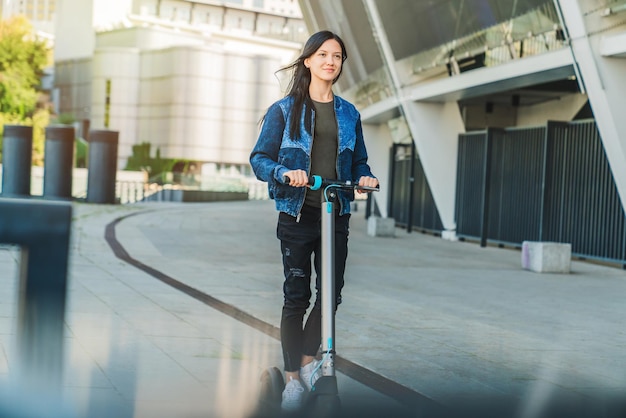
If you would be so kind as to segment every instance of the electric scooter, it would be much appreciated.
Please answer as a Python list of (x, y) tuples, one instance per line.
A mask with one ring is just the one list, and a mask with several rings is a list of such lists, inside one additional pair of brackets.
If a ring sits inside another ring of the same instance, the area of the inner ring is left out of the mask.
[[(326, 417), (337, 416), (341, 404), (339, 396), (335, 368), (335, 311), (334, 307), (335, 295), (335, 261), (334, 240), (335, 228), (334, 207), (338, 197), (338, 190), (347, 190), (378, 191), (379, 187), (360, 186), (351, 181), (327, 179), (314, 175), (309, 178), (309, 185), (312, 190), (318, 190), (323, 188), (321, 214), (321, 317), (321, 350), (322, 359), (320, 364), (322, 375), (315, 383), (308, 395), (303, 410), (297, 416)], [(282, 395), (285, 383), (281, 370), (277, 367), (270, 367), (261, 374), (261, 412), (271, 416), (280, 416)], [(284, 183), (289, 183), (287, 176)]]

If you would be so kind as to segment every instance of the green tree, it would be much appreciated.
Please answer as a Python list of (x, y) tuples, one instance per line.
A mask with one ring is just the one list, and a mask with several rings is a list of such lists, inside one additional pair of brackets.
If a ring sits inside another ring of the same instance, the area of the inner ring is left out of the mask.
[(128, 158), (127, 163), (126, 170), (146, 170), (149, 174), (150, 178), (150, 182), (154, 182), (162, 184), (165, 182), (166, 173), (171, 172), (175, 165), (180, 162), (184, 162), (186, 160), (181, 160), (165, 158), (161, 158), (159, 148), (156, 149), (155, 158), (150, 157), (151, 144), (147, 142), (143, 142), (132, 146), (133, 154)]
[(34, 131), (33, 146), (33, 162), (41, 165), (43, 158), (44, 128), (49, 122), (49, 110), (38, 108), (40, 78), (44, 68), (51, 62), (50, 49), (45, 41), (36, 38), (31, 24), (25, 16), (17, 16), (0, 22), (0, 120), (4, 123), (32, 125)]
[(37, 90), (43, 70), (49, 62), (49, 49), (45, 42), (34, 37), (32, 26), (24, 16), (17, 16), (0, 22), (0, 112), (18, 115), (22, 117), (32, 116), (36, 108), (38, 96)]

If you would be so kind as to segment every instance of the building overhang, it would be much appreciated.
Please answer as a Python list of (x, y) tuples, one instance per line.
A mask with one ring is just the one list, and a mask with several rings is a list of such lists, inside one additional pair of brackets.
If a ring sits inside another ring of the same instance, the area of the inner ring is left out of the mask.
[(602, 56), (607, 57), (626, 58), (626, 32), (623, 33), (603, 38), (601, 43), (600, 50)]
[(394, 96), (392, 96), (373, 104), (362, 110), (361, 111), (361, 118), (363, 123), (376, 124), (384, 123), (400, 116), (400, 108), (398, 98)]
[(405, 100), (427, 102), (443, 102), (456, 101), (498, 93), (569, 78), (575, 76), (572, 54), (568, 48), (528, 57), (492, 67), (485, 67), (466, 72), (446, 79), (442, 79), (416, 86), (406, 91), (404, 95)]
[(459, 101), (527, 88), (556, 81), (575, 78), (574, 63), (569, 47), (563, 49), (527, 57), (496, 66), (477, 69), (465, 72), (461, 74), (404, 88), (401, 93), (399, 98), (391, 97), (369, 106), (361, 111), (362, 118), (365, 123), (381, 123), (400, 115), (399, 102), (422, 102), (441, 103)]

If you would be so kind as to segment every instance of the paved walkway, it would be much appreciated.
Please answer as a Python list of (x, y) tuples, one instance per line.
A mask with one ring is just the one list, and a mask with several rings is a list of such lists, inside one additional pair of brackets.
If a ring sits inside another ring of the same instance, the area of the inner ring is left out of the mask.
[[(368, 237), (362, 210), (353, 215), (344, 301), (337, 315), (338, 385), (346, 416), (417, 416), (434, 416), (432, 405), (440, 405), (466, 416), (558, 416), (569, 408), (570, 416), (617, 417), (626, 414), (614, 401), (626, 396), (626, 332), (622, 324), (626, 313), (626, 272), (618, 268), (573, 261), (571, 274), (538, 274), (521, 269), (520, 251), (446, 241), (433, 236), (397, 230), (396, 238)], [(75, 204), (66, 321), (63, 405), (78, 417), (156, 418), (209, 417), (252, 417), (258, 399), (259, 375), (268, 367), (281, 364), (280, 343), (275, 337), (280, 318), (282, 270), (275, 232), (276, 215), (271, 201), (208, 203), (157, 203), (120, 206)], [(6, 384), (12, 380), (15, 361), (16, 281), (7, 280), (0, 292), (0, 380)], [(16, 277), (18, 250), (0, 246), (0, 277)]]

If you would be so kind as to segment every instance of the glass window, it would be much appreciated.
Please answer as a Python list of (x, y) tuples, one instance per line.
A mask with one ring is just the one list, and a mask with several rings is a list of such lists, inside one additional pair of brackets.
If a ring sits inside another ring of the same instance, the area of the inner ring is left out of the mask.
[(363, 80), (369, 74), (382, 67), (382, 60), (379, 52), (362, 2), (351, 0), (322, 0), (309, 2), (316, 21), (320, 28), (328, 28), (338, 33), (345, 42), (348, 55), (348, 59), (342, 77), (350, 85)]
[(380, 15), (392, 49), (395, 59), (399, 60), (429, 49), (436, 47), (519, 16), (548, 3), (553, 4), (552, 0), (416, 0), (375, 0)]

